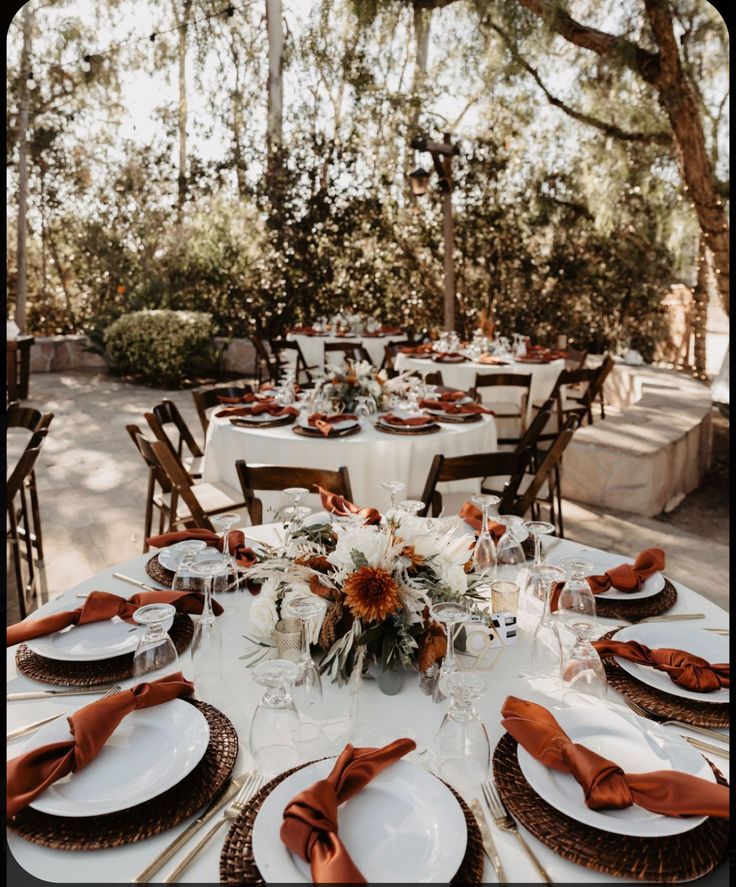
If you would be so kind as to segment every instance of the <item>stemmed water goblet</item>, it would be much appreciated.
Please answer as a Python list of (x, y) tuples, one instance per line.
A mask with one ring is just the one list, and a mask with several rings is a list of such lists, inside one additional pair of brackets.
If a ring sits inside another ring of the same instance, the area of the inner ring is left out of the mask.
[(607, 683), (604, 667), (597, 653), (591, 643), (592, 638), (598, 633), (598, 627), (595, 621), (595, 598), (585, 577), (593, 571), (593, 564), (577, 557), (571, 557), (562, 561), (569, 574), (559, 596), (557, 606), (558, 620), (575, 635), (575, 639), (571, 647), (564, 649), (561, 676), (563, 684), (575, 690), (600, 697), (605, 696)]
[(512, 516), (499, 516), (494, 519), (505, 527), (505, 531), (496, 544), (496, 557), (497, 561), (496, 572), (496, 577), (500, 579), (506, 579), (513, 582), (517, 582), (520, 572), (526, 564), (526, 558), (522, 546), (514, 532), (516, 526), (523, 522), (520, 517)]
[(489, 515), (491, 508), (495, 509), (501, 499), (497, 496), (486, 494), (477, 494), (472, 497), (472, 502), (482, 510), (481, 527), (473, 552), (473, 558), (474, 572), (480, 576), (486, 576), (486, 574), (495, 574), (497, 562), (497, 555), (496, 546), (488, 527)]
[(440, 776), (467, 794), (473, 794), (487, 778), (491, 755), (490, 742), (485, 726), (474, 707), (474, 701), (482, 696), (486, 686), (480, 675), (467, 671), (455, 671), (439, 678), (438, 683), (442, 683), (442, 690), (450, 699), (450, 706), (441, 723), (436, 740)]
[(399, 504), (399, 510), (404, 513), (415, 516), (424, 508), (424, 501), (408, 499), (406, 500), (402, 500)]
[(541, 541), (541, 536), (548, 535), (555, 533), (555, 528), (553, 524), (541, 521), (527, 521), (524, 524), (529, 534), (533, 537), (534, 543), (534, 552), (533, 565), (537, 566), (544, 563)]
[(180, 561), (172, 581), (172, 591), (188, 591), (203, 592), (203, 580), (199, 573), (192, 569), (199, 554), (207, 548), (206, 542), (202, 540), (187, 540), (177, 543), (176, 548), (182, 552)]
[(236, 590), (240, 590), (240, 579), (239, 566), (230, 549), (229, 532), (241, 520), (239, 514), (234, 513), (226, 513), (212, 516), (210, 520), (215, 527), (222, 541), (221, 550), (229, 565), (229, 569), (235, 576), (234, 584)]
[(396, 511), (398, 504), (398, 494), (405, 489), (405, 484), (399, 481), (394, 480), (392, 481), (384, 481), (380, 483), (381, 488), (387, 490), (390, 495), (390, 507), (391, 511)]
[(212, 609), (212, 598), (213, 580), (227, 575), (228, 562), (223, 558), (217, 560), (197, 561), (192, 567), (201, 576), (204, 584), (204, 599), (202, 612), (197, 623), (191, 645), (191, 672), (198, 696), (201, 700), (216, 689), (222, 680), (222, 634)]
[(254, 666), (253, 677), (256, 683), (265, 688), (263, 696), (255, 710), (250, 726), (249, 739), (250, 752), (259, 770), (264, 776), (271, 777), (296, 765), (299, 761), (296, 743), (300, 726), (300, 719), (289, 691), (289, 686), (296, 679), (298, 671), (296, 664), (286, 659), (267, 659)]
[(133, 658), (133, 677), (140, 677), (150, 672), (171, 666), (176, 670), (178, 655), (173, 642), (167, 631), (167, 621), (170, 626), (177, 609), (172, 604), (150, 604), (139, 608), (133, 614), (133, 618), (136, 623), (145, 626), (145, 631), (139, 639)]
[(284, 609), (286, 615), (300, 620), (302, 633), (300, 657), (298, 664), (298, 670), (294, 683), (294, 691), (302, 710), (319, 704), (322, 698), (322, 685), (320, 675), (311, 655), (308, 630), (309, 620), (323, 612), (324, 604), (315, 594), (308, 597), (298, 598), (287, 602)]
[(455, 637), (458, 626), (468, 618), (468, 611), (463, 603), (455, 601), (446, 601), (433, 604), (430, 608), (430, 614), (433, 620), (444, 625), (446, 637), (446, 653), (442, 661), (439, 674), (434, 690), (434, 701), (441, 701), (444, 697), (444, 692), (440, 685), (440, 679), (450, 673), (456, 671), (457, 667), (454, 652)]
[(531, 669), (533, 677), (559, 677), (561, 664), (561, 648), (558, 627), (552, 617), (551, 608), (551, 602), (552, 590), (556, 583), (565, 580), (565, 570), (560, 567), (549, 565), (543, 565), (532, 568), (535, 574), (544, 596), (543, 612), (533, 636)]

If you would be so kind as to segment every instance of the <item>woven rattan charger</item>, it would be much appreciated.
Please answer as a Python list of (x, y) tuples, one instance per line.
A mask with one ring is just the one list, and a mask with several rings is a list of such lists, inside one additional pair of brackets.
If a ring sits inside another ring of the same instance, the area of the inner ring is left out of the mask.
[(646, 618), (661, 615), (671, 609), (677, 603), (677, 592), (671, 581), (665, 577), (664, 588), (659, 592), (649, 597), (629, 600), (613, 599), (606, 600), (602, 595), (596, 596), (596, 615), (600, 617), (622, 619), (634, 623)]
[[(690, 699), (670, 694), (639, 681), (618, 665), (612, 657), (602, 657), (608, 684), (624, 696), (639, 705), (651, 714), (653, 720), (675, 719), (696, 726), (718, 728), (728, 728), (730, 723), (730, 705)], [(609, 639), (615, 635), (616, 631), (602, 635), (602, 639)]]
[[(85, 661), (64, 661), (48, 659), (33, 652), (23, 643), (16, 652), (16, 664), (19, 671), (31, 679), (54, 685), (76, 687), (91, 687), (120, 682), (132, 678), (133, 652), (103, 660)], [(193, 636), (194, 627), (191, 618), (186, 614), (178, 614), (175, 618), (169, 633), (178, 653), (181, 654), (189, 645)]]
[[(261, 789), (250, 801), (246, 809), (234, 822), (225, 840), (220, 859), (220, 880), (223, 885), (261, 885), (265, 883), (255, 863), (252, 846), (252, 830), (257, 815), (265, 799), (281, 781), (308, 764), (303, 764), (277, 776)], [(452, 788), (448, 786), (460, 805), (466, 821), (468, 838), (465, 854), (459, 869), (451, 883), (456, 884), (481, 884), (484, 864), (482, 840), (478, 827), (471, 812), (463, 800)]]
[[(647, 838), (626, 836), (600, 830), (567, 816), (550, 805), (533, 790), (524, 777), (518, 762), (516, 741), (507, 733), (500, 739), (493, 756), (493, 768), (496, 785), (510, 813), (539, 840), (565, 859), (599, 872), (633, 880), (666, 883), (694, 880), (714, 870), (724, 858), (728, 847), (729, 821), (712, 817), (688, 832), (668, 837)], [(717, 770), (713, 768), (719, 783), (727, 784)]]
[(26, 840), (55, 849), (74, 850), (89, 850), (116, 847), (140, 841), (174, 827), (205, 806), (222, 790), (233, 769), (238, 753), (238, 739), (234, 726), (222, 712), (207, 703), (191, 701), (202, 713), (208, 722), (210, 739), (203, 757), (194, 769), (178, 784), (155, 798), (121, 811), (92, 817), (63, 817), (42, 813), (29, 807), (17, 814), (8, 824), (11, 829)]

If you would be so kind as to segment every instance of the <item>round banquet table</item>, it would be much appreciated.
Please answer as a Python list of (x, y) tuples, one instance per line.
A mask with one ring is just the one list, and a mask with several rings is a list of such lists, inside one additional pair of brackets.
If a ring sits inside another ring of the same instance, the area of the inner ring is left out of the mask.
[[(45, 881), (87, 883), (131, 882), (196, 816), (173, 829), (151, 838), (118, 848), (90, 851), (66, 851), (35, 845), (8, 831), (8, 846), (18, 864), (32, 875)], [(381, 745), (404, 735), (416, 740), (418, 747), (411, 757), (421, 763), (421, 748), (431, 744), (448, 703), (437, 704), (420, 692), (416, 675), (408, 672), (402, 690), (395, 696), (382, 695), (375, 681), (364, 681), (354, 732), (349, 736), (361, 744)], [(229, 717), (238, 731), (240, 749), (234, 772), (239, 774), (253, 766), (247, 747), (249, 723), (262, 691), (239, 658), (247, 649), (242, 634), (248, 632), (248, 613), (253, 597), (247, 591), (217, 596), (226, 610), (220, 618), (224, 645), (225, 674), (216, 698), (207, 698)], [(492, 749), (503, 734), (499, 710), (508, 693), (549, 705), (560, 703), (533, 690), (518, 673), (529, 664), (531, 638), (522, 631), (515, 646), (505, 647), (486, 676), (488, 689), (476, 706), (487, 728)], [(111, 575), (116, 571), (150, 583), (144, 567), (150, 553), (109, 568), (68, 590), (63, 597), (71, 609), (80, 605), (75, 594), (98, 589), (128, 597), (135, 589)], [(622, 879), (603, 875), (562, 859), (523, 829), (524, 836), (555, 883), (620, 883)], [(7, 703), (7, 730), (11, 730), (31, 722), (64, 711), (70, 712), (94, 700), (95, 696), (63, 697)], [(492, 834), (510, 882), (538, 883), (539, 877), (513, 835), (492, 828)], [(679, 597), (672, 613), (699, 612), (706, 617), (688, 624), (700, 627), (727, 627), (728, 613), (673, 579)], [(180, 879), (189, 883), (218, 883), (219, 858), (225, 832), (221, 830)], [(15, 671), (15, 646), (7, 651), (7, 692), (47, 688)], [(567, 540), (545, 540), (549, 563), (574, 554), (603, 554)], [(284, 529), (279, 525), (265, 525), (245, 530), (249, 539), (275, 543)], [(154, 881), (163, 879), (194, 845), (193, 840), (153, 877)], [(325, 697), (340, 693), (347, 701), (346, 688), (339, 689), (325, 681)], [(9, 743), (8, 757), (16, 756), (27, 738)], [(496, 883), (496, 875), (486, 860), (483, 882)], [(728, 776), (727, 761), (715, 757), (719, 769)], [(608, 702), (613, 705), (622, 700), (611, 688)], [(40, 616), (51, 607), (47, 604), (32, 615)], [(614, 626), (616, 621), (600, 619), (601, 624)], [(122, 682), (125, 688), (134, 682)]]
[[(349, 471), (353, 496), (356, 503), (381, 507), (387, 494), (378, 486), (382, 480), (399, 480), (406, 485), (405, 497), (417, 498), (421, 495), (434, 455), (441, 453), (448, 457), (495, 451), (497, 447), (496, 425), (492, 416), (483, 416), (481, 421), (464, 424), (442, 424), (440, 431), (429, 434), (392, 434), (379, 431), (370, 424), (355, 435), (341, 438), (309, 438), (298, 435), (288, 426), (259, 429), (233, 425), (227, 418), (216, 418), (212, 416), (208, 429), (202, 479), (207, 482), (224, 482), (238, 489), (239, 485), (235, 465), (237, 458), (247, 462), (332, 469), (346, 466)], [(271, 507), (280, 498), (263, 494), (264, 507)], [(440, 485), (441, 490), (450, 492), (457, 483)], [(467, 483), (459, 482), (461, 487), (467, 488)]]
[[(546, 363), (528, 363), (512, 361), (506, 365), (490, 365), (468, 360), (458, 364), (436, 362), (431, 359), (413, 357), (399, 352), (394, 361), (395, 369), (402, 371), (406, 370), (419, 371), (423, 376), (427, 373), (441, 371), (444, 385), (463, 390), (468, 390), (475, 385), (476, 374), (489, 375), (503, 373), (531, 375), (531, 384), (527, 407), (527, 423), (532, 421), (532, 404), (546, 399), (550, 394), (561, 370), (565, 368), (565, 362), (562, 358)], [(519, 402), (518, 390), (500, 387), (496, 388), (481, 389), (481, 398), (484, 403), (492, 403)]]
[[(351, 336), (321, 335), (317, 334), (311, 335), (296, 333), (288, 333), (287, 339), (298, 343), (308, 366), (323, 368), (325, 364), (325, 355), (324, 344), (336, 342), (350, 344), (359, 344), (364, 346), (370, 357), (373, 364), (378, 368), (383, 362), (385, 354), (384, 348), (387, 344), (406, 340), (406, 335), (402, 333), (394, 334), (383, 334), (376, 336), (355, 335)], [(343, 356), (339, 351), (329, 355), (329, 362), (339, 364)]]

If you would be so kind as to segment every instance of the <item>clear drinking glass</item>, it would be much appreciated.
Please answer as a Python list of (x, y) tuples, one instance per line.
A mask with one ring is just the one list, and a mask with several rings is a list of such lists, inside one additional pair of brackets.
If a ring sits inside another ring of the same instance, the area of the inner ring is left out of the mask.
[(300, 763), (296, 744), (300, 726), (299, 716), (288, 689), (296, 678), (298, 669), (294, 663), (284, 659), (269, 659), (257, 664), (253, 670), (253, 677), (257, 684), (266, 688), (262, 698), (255, 710), (250, 726), (249, 741), (250, 752), (260, 772), (269, 778)]
[(170, 604), (150, 604), (139, 608), (133, 614), (133, 618), (136, 623), (145, 626), (145, 631), (139, 640), (133, 659), (133, 677), (140, 677), (151, 672), (171, 666), (176, 672), (178, 661), (177, 651), (167, 631), (167, 622), (169, 628), (177, 610)]
[(487, 779), (490, 762), (490, 743), (485, 726), (474, 707), (473, 702), (482, 696), (485, 690), (485, 683), (478, 674), (467, 671), (456, 671), (440, 678), (443, 692), (450, 698), (450, 706), (439, 728), (436, 741), (440, 776), (468, 796), (477, 792), (481, 784)]
[(417, 515), (424, 507), (424, 503), (419, 500), (402, 500), (399, 504), (400, 511), (412, 515)]
[(197, 622), (191, 646), (191, 672), (198, 698), (204, 699), (216, 691), (222, 680), (222, 636), (219, 624), (212, 610), (212, 597), (213, 579), (227, 577), (228, 562), (223, 559), (195, 563), (193, 568), (199, 573), (204, 582), (204, 601), (202, 613)]
[(547, 522), (537, 521), (529, 521), (524, 523), (527, 530), (534, 540), (534, 554), (533, 565), (540, 565), (544, 562), (541, 541), (542, 535), (549, 535), (555, 533), (555, 528), (553, 524)]
[[(433, 620), (444, 625), (447, 641), (447, 651), (440, 668), (440, 678), (456, 670), (456, 664), (454, 652), (455, 635), (459, 624), (467, 620), (468, 616), (468, 611), (462, 603), (453, 601), (435, 603), (429, 608)], [(441, 701), (444, 697), (444, 692), (440, 685), (441, 681), (438, 679), (433, 697), (434, 701)]]
[(212, 516), (211, 521), (217, 530), (219, 535), (222, 540), (222, 552), (229, 564), (229, 570), (233, 573), (235, 578), (232, 585), (228, 584), (228, 590), (240, 590), (240, 577), (239, 566), (236, 561), (230, 550), (229, 534), (231, 529), (241, 520), (240, 515), (236, 513), (226, 513), (218, 515)]
[(559, 678), (561, 663), (561, 648), (558, 627), (552, 618), (551, 609), (551, 596), (553, 587), (556, 583), (564, 580), (565, 572), (562, 568), (550, 565), (532, 568), (537, 574), (537, 580), (540, 584), (544, 594), (544, 608), (539, 622), (534, 633), (532, 647), (532, 676)]
[(393, 480), (395, 481), (387, 481), (381, 482), (380, 486), (389, 492), (390, 496), (390, 507), (392, 511), (396, 511), (398, 504), (398, 494), (405, 489), (405, 484), (399, 481)]
[(524, 522), (516, 516), (499, 516), (494, 519), (505, 526), (505, 532), (496, 544), (496, 556), (497, 560), (496, 573), (496, 578), (517, 582), (521, 570), (525, 567), (526, 557), (521, 544), (514, 533), (515, 525)]
[(557, 618), (574, 635), (574, 642), (564, 650), (561, 675), (563, 684), (571, 689), (603, 698), (606, 693), (607, 682), (604, 668), (599, 656), (590, 642), (599, 633), (595, 618), (596, 609), (595, 598), (585, 577), (592, 572), (594, 564), (579, 558), (572, 557), (562, 561), (568, 572), (568, 577), (558, 599)]
[(473, 556), (474, 572), (482, 577), (487, 574), (494, 575), (497, 567), (497, 553), (495, 544), (488, 528), (490, 509), (496, 507), (500, 501), (499, 497), (488, 494), (479, 494), (472, 497), (472, 503), (482, 509), (481, 530), (474, 547)]
[(204, 592), (204, 582), (200, 574), (191, 569), (200, 553), (207, 548), (206, 542), (198, 540), (178, 542), (177, 546), (183, 553), (172, 581), (172, 591), (185, 591)]
[(509, 613), (516, 615), (518, 607), (519, 591), (519, 585), (513, 582), (502, 580), (497, 580), (490, 583), (492, 607), (492, 613)]
[(285, 606), (285, 615), (300, 619), (302, 632), (302, 644), (298, 670), (294, 683), (294, 692), (301, 710), (305, 711), (311, 707), (318, 706), (322, 699), (322, 687), (320, 675), (311, 655), (308, 631), (309, 620), (320, 614), (324, 610), (324, 605), (318, 597), (313, 595), (311, 599), (306, 597), (290, 601)]

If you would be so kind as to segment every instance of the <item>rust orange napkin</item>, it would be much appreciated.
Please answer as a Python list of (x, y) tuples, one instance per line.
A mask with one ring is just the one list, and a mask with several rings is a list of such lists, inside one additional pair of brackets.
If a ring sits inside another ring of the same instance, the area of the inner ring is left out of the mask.
[(280, 417), (288, 415), (298, 415), (298, 409), (292, 406), (283, 406), (277, 403), (273, 400), (265, 400), (250, 406), (237, 407), (237, 406), (226, 407), (215, 414), (217, 418), (236, 417), (244, 417), (260, 415), (267, 413), (274, 417)]
[(419, 416), (407, 418), (402, 418), (392, 414), (387, 414), (381, 417), (381, 422), (390, 425), (401, 427), (410, 427), (426, 425), (434, 421), (431, 417), (425, 416)]
[[(476, 530), (477, 534), (481, 532), (482, 522), (482, 510), (469, 501), (466, 501), (461, 508), (459, 515), (460, 518)], [(503, 524), (496, 522), (489, 518), (488, 523), (488, 529), (494, 541), (498, 542), (505, 532), (507, 528)]]
[(316, 413), (309, 416), (308, 421), (309, 425), (318, 429), (323, 436), (327, 437), (334, 432), (333, 426), (343, 421), (350, 420), (357, 420), (356, 414), (334, 414)]
[(601, 656), (617, 656), (644, 666), (650, 666), (667, 674), (676, 685), (695, 692), (706, 693), (729, 687), (730, 663), (712, 664), (700, 657), (682, 650), (671, 648), (650, 648), (636, 641), (597, 640), (592, 644)]
[(95, 758), (122, 720), (132, 711), (152, 707), (193, 693), (194, 685), (177, 672), (154, 681), (142, 683), (107, 698), (98, 700), (81, 708), (67, 719), (70, 725), (72, 738), (36, 748), (8, 761), (7, 766), (6, 812), (8, 817), (12, 817), (29, 804), (52, 784), (70, 773), (80, 771)]
[[(133, 614), (138, 608), (150, 604), (161, 603), (172, 604), (178, 612), (198, 615), (202, 613), (204, 598), (201, 592), (182, 592), (162, 590), (150, 592), (139, 592), (127, 599), (103, 591), (94, 591), (89, 594), (83, 606), (69, 611), (56, 612), (38, 619), (28, 619), (7, 628), (6, 634), (7, 646), (11, 646), (61, 630), (71, 625), (80, 625), (109, 620), (116, 616), (124, 621), (133, 623)], [(222, 615), (223, 609), (217, 601), (212, 600), (212, 608), (215, 615)]]
[(466, 356), (458, 352), (438, 352), (434, 354), (433, 359), (436, 362), (461, 362), (469, 360)]
[(340, 515), (356, 514), (364, 517), (364, 524), (379, 524), (382, 516), (376, 508), (361, 508), (340, 495), (333, 493), (318, 485), (317, 486), (322, 504), (326, 511)]
[(400, 352), (408, 355), (421, 354), (431, 354), (433, 349), (433, 343), (429, 342), (414, 346), (404, 346), (399, 348)]
[[(158, 548), (163, 548), (182, 541), (195, 540), (205, 541), (208, 546), (223, 551), (223, 540), (221, 536), (213, 531), (205, 529), (191, 529), (152, 536), (147, 540), (149, 545)], [(243, 532), (239, 530), (231, 530), (228, 534), (228, 548), (229, 552), (241, 567), (251, 567), (257, 560), (257, 556), (253, 550), (245, 544), (245, 537)]]
[(482, 414), (495, 415), (494, 411), (486, 408), (474, 401), (466, 404), (456, 404), (451, 401), (423, 399), (419, 401), (419, 405), (422, 409), (439, 410), (451, 415), (468, 414)]
[(500, 359), (489, 354), (482, 354), (478, 357), (477, 362), (488, 365), (497, 366), (506, 366), (509, 362), (505, 360)]
[[(594, 595), (603, 593), (612, 588), (624, 592), (632, 593), (640, 590), (645, 580), (664, 569), (665, 563), (665, 554), (663, 550), (658, 548), (651, 548), (642, 551), (637, 557), (633, 565), (626, 563), (610, 569), (603, 574), (587, 577), (587, 581)], [(557, 583), (552, 593), (551, 602), (551, 610), (556, 610), (560, 593), (565, 583)]]
[(248, 404), (260, 402), (275, 399), (272, 397), (267, 397), (249, 392), (243, 395), (232, 397), (223, 395), (217, 397), (218, 402), (231, 405), (243, 403)]
[(338, 806), (356, 794), (386, 768), (417, 747), (411, 739), (399, 739), (381, 748), (356, 748), (348, 744), (338, 758), (330, 774), (324, 779), (316, 782), (293, 798), (285, 808), (280, 835), (282, 841), (291, 851), (310, 863), (313, 882), (318, 884), (333, 883), (366, 883), (365, 878), (355, 865), (338, 835)]
[(662, 770), (636, 774), (626, 773), (615, 763), (602, 757), (585, 746), (572, 741), (547, 709), (533, 702), (509, 696), (502, 707), (502, 725), (533, 757), (552, 769), (571, 774), (583, 789), (586, 805), (592, 810), (621, 809), (636, 804), (652, 812), (674, 817), (701, 816), (729, 817), (729, 788), (682, 772)]
[(435, 393), (435, 398), (444, 402), (452, 402), (460, 400), (467, 397), (468, 395), (466, 391), (449, 388), (439, 388)]

